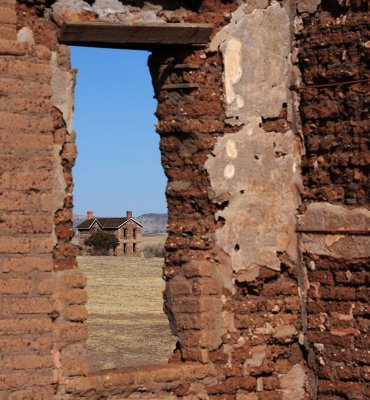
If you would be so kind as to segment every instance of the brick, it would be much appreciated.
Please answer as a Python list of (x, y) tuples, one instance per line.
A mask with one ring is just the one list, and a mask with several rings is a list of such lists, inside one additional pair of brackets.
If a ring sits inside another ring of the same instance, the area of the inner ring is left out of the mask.
[[(50, 152), (53, 148), (53, 138), (51, 134), (48, 135), (44, 134), (23, 134), (18, 132), (15, 134), (4, 135), (2, 140), (3, 150), (34, 150), (39, 152), (44, 151)], [(25, 165), (32, 169), (41, 168), (30, 161), (25, 163)], [(46, 166), (49, 170), (51, 166), (49, 162)], [(21, 168), (21, 165), (18, 165), (17, 168)], [(34, 156), (34, 160), (35, 158), (38, 156)]]
[[(32, 384), (36, 386), (50, 386), (54, 384), (55, 382), (55, 377), (52, 372), (41, 374), (37, 374), (38, 371), (37, 370), (33, 372), (32, 377)], [(42, 372), (44, 371), (39, 371)]]
[(37, 98), (21, 97), (17, 97), (12, 99), (12, 107), (14, 112), (19, 113), (27, 112), (28, 113), (45, 113), (47, 110), (52, 111), (52, 104), (51, 99), (47, 98)]
[(53, 196), (51, 193), (42, 193), (40, 197), (40, 204), (39, 202), (40, 207), (40, 211), (45, 212), (50, 212), (54, 210), (53, 201), (54, 197)]
[(354, 396), (363, 396), (363, 384), (358, 382), (343, 382), (335, 381), (337, 382), (323, 381), (319, 381), (319, 393), (326, 394), (339, 394), (339, 395), (343, 394), (348, 395), (350, 394), (352, 398), (356, 398)]
[(19, 94), (24, 93), (25, 89), (25, 85), (23, 80), (19, 79), (9, 78), (0, 77), (0, 93), (4, 93), (8, 95), (15, 95)]
[[(0, 111), (10, 111), (11, 100), (9, 98), (5, 97), (0, 97)], [(5, 136), (5, 133), (4, 135), (1, 136)], [(3, 141), (2, 139), (1, 142)]]
[(5, 339), (1, 338), (0, 341), (0, 353), (5, 353), (7, 354), (17, 352), (22, 352), (26, 351), (30, 343), (30, 342), (25, 339)]
[(60, 284), (66, 287), (79, 288), (81, 289), (85, 287), (87, 283), (87, 279), (85, 274), (83, 272), (78, 270), (73, 270), (75, 271), (69, 271), (62, 274), (60, 278)]
[(21, 254), (28, 253), (30, 249), (30, 240), (26, 238), (19, 237), (5, 236), (0, 236), (0, 253), (11, 253), (15, 254), (19, 253)]
[(5, 218), (3, 222), (2, 227), (3, 232), (8, 234), (11, 233), (51, 233), (53, 228), (53, 217), (50, 215), (41, 216), (37, 215), (12, 215)]
[(47, 235), (47, 236), (39, 234), (37, 239), (36, 237), (35, 239), (36, 234), (34, 234), (32, 238), (30, 240), (30, 252), (33, 253), (41, 254), (46, 253), (50, 253), (53, 251), (55, 243), (54, 244), (54, 239), (51, 235)]
[(53, 177), (51, 172), (45, 171), (45, 172), (41, 171), (36, 174), (32, 172), (15, 172), (12, 177), (12, 188), (15, 190), (51, 190), (53, 186)]
[(36, 206), (36, 202), (37, 198), (34, 194), (26, 193), (22, 193), (15, 191), (8, 190), (5, 192), (0, 192), (0, 210), (11, 211), (21, 211), (25, 212), (30, 209)]
[(4, 76), (7, 75), (8, 68), (9, 62), (8, 58), (2, 57), (0, 59), (0, 74)]
[(32, 298), (20, 299), (12, 299), (11, 307), (13, 311), (19, 314), (39, 314), (46, 313), (44, 314), (50, 313), (54, 310), (54, 306), (51, 300), (45, 297), (30, 297)]
[(176, 324), (178, 328), (187, 330), (190, 329), (206, 329), (210, 330), (215, 328), (215, 322), (217, 319), (217, 315), (213, 312), (205, 312), (207, 313), (193, 314), (189, 313), (183, 314), (178, 313), (176, 316)]
[(15, 353), (26, 353), (42, 350), (51, 350), (53, 346), (53, 339), (50, 333), (40, 335), (36, 338), (33, 337), (28, 339), (22, 338), (0, 338), (0, 353), (6, 354)]
[[(35, 174), (40, 170), (47, 169), (51, 170), (53, 166), (53, 157), (46, 155), (37, 154), (28, 151), (20, 152), (16, 155), (12, 148), (16, 143), (10, 143), (8, 134), (8, 138), (3, 141), (4, 145), (3, 149), (4, 153), (0, 153), (0, 162), (3, 168), (2, 170), (15, 172), (17, 170), (21, 171), (28, 170), (33, 170)], [(24, 210), (26, 215), (30, 215), (26, 212), (32, 207), (38, 211), (40, 208), (37, 201), (33, 201), (30, 206)], [(33, 199), (40, 198), (39, 193), (23, 193), (29, 198)], [(9, 172), (9, 188), (11, 178)], [(23, 194), (15, 192), (18, 196)], [(6, 195), (7, 193), (2, 192), (2, 195)], [(8, 151), (8, 154), (4, 152)]]
[(74, 323), (64, 323), (56, 325), (55, 331), (56, 337), (59, 341), (79, 341), (86, 340), (88, 333), (86, 324)]
[(89, 373), (89, 363), (87, 360), (81, 359), (75, 359), (71, 360), (64, 360), (62, 361), (62, 365), (63, 373), (68, 376), (73, 377), (71, 376), (86, 375)]
[(188, 348), (183, 348), (181, 351), (182, 355), (182, 359), (186, 361), (193, 361), (197, 362), (204, 363), (204, 364), (209, 363), (209, 354), (207, 349), (201, 349), (196, 347), (194, 348), (186, 347)]
[(29, 379), (29, 375), (23, 372), (11, 372), (7, 373), (0, 373), (0, 390), (7, 390), (15, 388), (19, 388), (28, 383)]
[(193, 261), (189, 263), (186, 263), (183, 267), (183, 271), (186, 277), (190, 278), (195, 277), (210, 277), (213, 269), (213, 265), (210, 263), (202, 261)]
[(190, 363), (182, 364), (182, 368), (183, 374), (184, 379), (195, 379), (193, 378), (199, 379), (203, 379), (209, 376), (211, 376), (215, 375), (215, 371), (213, 369), (210, 365), (203, 365)]
[(36, 271), (41, 271), (43, 272), (52, 271), (53, 267), (53, 261), (52, 256), (39, 256), (35, 257), (29, 256), (22, 256), (24, 257), (9, 258), (5, 259), (3, 263), (1, 264), (0, 271), (5, 272), (15, 272), (20, 273)]
[(13, 61), (9, 67), (12, 76), (17, 77), (25, 78), (26, 77), (36, 80), (37, 82), (41, 82), (45, 83), (51, 81), (51, 68), (49, 64), (42, 64), (38, 63), (19, 60), (15, 60), (17, 61)]
[(25, 54), (26, 52), (26, 44), (15, 41), (12, 41), (1, 38), (0, 41), (0, 56), (3, 55), (21, 56)]
[(52, 116), (36, 116), (24, 114), (16, 113), (12, 113), (1, 111), (0, 114), (0, 128), (7, 129), (20, 129), (33, 132), (37, 131), (42, 133), (45, 132), (49, 132), (53, 129), (54, 123)]
[(202, 347), (210, 349), (216, 349), (221, 343), (221, 333), (216, 330), (208, 330), (202, 329), (204, 330), (189, 330), (183, 331), (178, 334), (182, 346), (189, 347)]
[(166, 291), (172, 296), (177, 295), (190, 295), (192, 291), (191, 286), (191, 282), (186, 279), (180, 277), (176, 277), (176, 278), (167, 283)]
[(256, 387), (256, 378), (252, 377), (230, 377), (221, 382), (216, 385), (209, 387), (207, 391), (210, 394), (230, 394), (235, 393), (239, 389), (250, 390), (254, 390)]
[(53, 366), (53, 360), (52, 356), (24, 355), (10, 355), (2, 359), (2, 366), (5, 368), (3, 369), (16, 370), (39, 369), (48, 368)]
[(74, 289), (68, 290), (64, 292), (60, 295), (60, 299), (66, 304), (71, 305), (76, 305), (85, 304), (87, 301), (87, 291), (82, 289), (76, 288)]
[(44, 295), (54, 294), (53, 293), (56, 286), (55, 279), (51, 278), (46, 278), (48, 279), (44, 279), (39, 282), (37, 290), (39, 294)]
[(15, 24), (17, 20), (16, 13), (14, 7), (9, 8), (11, 7), (0, 6), (0, 23), (13, 24)]
[(16, 40), (17, 36), (17, 32), (14, 26), (7, 26), (3, 25), (5, 26), (0, 26), (0, 37), (7, 40)]
[(26, 390), (21, 390), (14, 392), (11, 393), (8, 400), (54, 400), (55, 398), (55, 389), (52, 387), (44, 388), (37, 387), (33, 388), (30, 388)]
[(38, 334), (47, 332), (51, 332), (53, 324), (49, 318), (39, 318), (37, 319), (20, 319), (4, 320), (0, 320), (0, 334), (3, 335), (26, 334)]
[(42, 351), (47, 350), (51, 350), (53, 347), (54, 343), (54, 339), (50, 332), (45, 333), (47, 334), (41, 334), (43, 335), (38, 334), (37, 337), (32, 339), (30, 344), (30, 348), (37, 351), (42, 350)]
[(1, 171), (0, 174), (0, 187), (4, 190), (10, 190), (11, 186), (11, 175), (10, 171), (6, 171), (1, 174)]
[(68, 320), (78, 322), (76, 321), (81, 321), (81, 322), (86, 320), (88, 316), (87, 309), (83, 306), (74, 305), (72, 306), (66, 307), (63, 312), (63, 316)]
[(51, 88), (50, 84), (41, 83), (37, 82), (32, 82), (28, 84), (28, 90), (29, 94), (34, 96), (35, 97), (45, 97), (50, 98), (53, 94), (52, 88)]
[(28, 279), (29, 280), (23, 279), (10, 278), (8, 279), (2, 279), (0, 282), (0, 294), (25, 294), (29, 293), (32, 287), (32, 281)]
[[(100, 388), (101, 386), (106, 387), (115, 387), (118, 385), (126, 386), (134, 384), (136, 380), (137, 381), (143, 382), (147, 381), (150, 374), (148, 370), (143, 369), (143, 374), (139, 375), (137, 370), (133, 371), (126, 371), (118, 373), (105, 373), (102, 378), (102, 382), (96, 387)], [(103, 385), (100, 384), (103, 383)]]
[(213, 295), (220, 294), (221, 289), (220, 288), (218, 284), (214, 279), (210, 278), (200, 278), (202, 279), (198, 279), (194, 280), (193, 287), (193, 293), (196, 295)]
[(344, 301), (349, 300), (356, 299), (356, 292), (355, 288), (345, 287), (320, 287), (319, 292), (320, 296), (324, 299), (337, 300), (335, 301), (346, 300)]
[(291, 295), (289, 296), (297, 295), (297, 287), (296, 283), (290, 282), (292, 283), (286, 282), (279, 282), (275, 283), (270, 283), (264, 286), (262, 293), (263, 295), (267, 297), (280, 296), (284, 296)]
[(16, 0), (0, 0), (0, 6), (15, 6), (16, 4)]
[(169, 382), (178, 380), (182, 377), (182, 373), (181, 369), (174, 365), (170, 365), (168, 366), (164, 366), (160, 368), (153, 369), (151, 372), (151, 378), (156, 382)]
[(94, 375), (86, 377), (81, 377), (69, 379), (66, 382), (66, 392), (69, 393), (81, 393), (87, 392), (92, 389), (95, 390), (98, 386), (98, 376), (92, 376)]
[(33, 55), (40, 60), (44, 60), (49, 61), (51, 57), (51, 50), (49, 49), (45, 46), (36, 44), (33, 48), (33, 50), (31, 54)]
[(175, 312), (194, 313), (201, 312), (214, 311), (216, 312), (221, 310), (221, 302), (218, 296), (205, 296), (201, 297), (185, 296), (178, 296), (173, 298), (172, 305), (172, 310)]

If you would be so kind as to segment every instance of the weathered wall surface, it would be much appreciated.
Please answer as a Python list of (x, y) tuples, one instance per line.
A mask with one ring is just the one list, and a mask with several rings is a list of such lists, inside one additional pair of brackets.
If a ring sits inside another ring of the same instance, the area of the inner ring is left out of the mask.
[[(298, 59), (304, 86), (300, 91), (302, 127), (306, 153), (302, 159), (302, 176), (304, 187), (304, 206), (299, 217), (300, 228), (306, 232), (302, 233), (301, 248), (306, 277), (307, 305), (307, 326), (306, 347), (311, 355), (312, 367), (318, 375), (318, 399), (364, 399), (369, 397), (368, 372), (369, 359), (367, 351), (369, 344), (368, 334), (369, 318), (368, 268), (370, 255), (369, 224), (370, 220), (369, 201), (369, 107), (367, 95), (369, 88), (369, 46), (368, 1), (322, 1), (320, 6), (313, 14), (303, 15), (299, 23), (299, 49)], [(311, 233), (315, 230), (324, 233)]]
[(0, 55), (1, 74), (0, 83), (1, 176), (0, 205), (1, 215), (0, 264), (1, 272), (0, 295), (0, 347), (1, 351), (0, 374), (0, 399), (14, 399), (55, 398), (60, 391), (57, 384), (65, 381), (69, 376), (88, 373), (88, 363), (84, 356), (83, 341), (88, 333), (84, 323), (86, 311), (83, 305), (86, 300), (85, 277), (76, 270), (76, 262), (70, 241), (72, 233), (70, 222), (72, 217), (72, 185), (71, 168), (76, 154), (73, 134), (68, 134), (68, 105), (59, 100), (54, 88), (62, 91), (73, 86), (73, 72), (70, 68), (67, 49), (51, 49), (34, 42), (32, 32), (28, 30), (17, 31), (16, 1), (0, 1), (0, 22), (1, 26)]
[[(288, 90), (293, 81), (291, 59), (293, 44), (291, 10), (289, 4), (257, 2), (254, 8), (249, 2), (242, 5), (233, 13), (229, 24), (217, 34), (210, 46), (212, 50), (218, 48), (222, 51), (224, 62), (224, 83), (227, 123), (235, 127), (234, 131), (220, 137), (206, 163), (213, 192), (213, 201), (223, 206), (215, 213), (222, 226), (215, 233), (216, 244), (230, 257), (228, 266), (219, 271), (223, 292), (223, 319), (226, 339), (211, 359), (225, 371), (225, 381), (218, 386), (219, 393), (242, 399), (308, 398), (310, 384), (306, 370), (306, 363), (299, 344), (301, 328), (299, 285), (299, 268), (297, 248), (296, 216), (300, 201), (301, 180), (300, 169), (301, 139), (296, 134), (293, 115), (295, 96)], [(229, 381), (236, 385), (231, 390)]]
[[(0, 400), (41, 399), (139, 399), (235, 400), (367, 399), (368, 300), (366, 266), (369, 259), (368, 249), (369, 201), (367, 168), (368, 147), (368, 105), (366, 101), (366, 67), (369, 45), (367, 16), (368, 6), (364, 1), (267, 1), (226, 2), (215, 0), (174, 2), (95, 1), (0, 1)], [(84, 347), (86, 337), (85, 278), (78, 270), (72, 244), (72, 168), (76, 154), (72, 124), (73, 91), (76, 72), (70, 67), (68, 47), (57, 44), (58, 31), (63, 21), (98, 20), (130, 22), (209, 22), (215, 24), (215, 33), (207, 49), (179, 49), (152, 53), (149, 62), (158, 101), (157, 115), (163, 166), (168, 179), (167, 194), (169, 216), (166, 264), (164, 270), (166, 286), (164, 306), (180, 345), (168, 365), (90, 373)], [(168, 84), (191, 83), (197, 88), (169, 90), (161, 87), (159, 76), (166, 69)], [(306, 86), (329, 83), (337, 86)]]

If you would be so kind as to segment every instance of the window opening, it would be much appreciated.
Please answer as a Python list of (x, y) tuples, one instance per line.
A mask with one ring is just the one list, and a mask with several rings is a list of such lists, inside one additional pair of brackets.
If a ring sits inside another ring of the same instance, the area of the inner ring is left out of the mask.
[[(78, 152), (74, 174), (75, 227), (87, 220), (86, 210), (93, 210), (96, 229), (105, 232), (105, 226), (115, 222), (122, 225), (109, 228), (119, 242), (115, 250), (103, 256), (87, 252), (86, 247), (82, 246), (84, 233), (81, 229), (75, 237), (80, 239), (76, 247), (83, 248), (78, 257), (78, 265), (87, 275), (89, 337), (85, 343), (92, 370), (150, 363), (167, 362), (175, 347), (176, 339), (171, 335), (167, 318), (163, 312), (163, 296), (164, 282), (162, 278), (163, 257), (153, 257), (158, 254), (149, 250), (154, 246), (163, 248), (166, 237), (167, 209), (164, 194), (166, 181), (160, 161), (158, 136), (154, 131), (156, 106), (147, 65), (148, 53), (144, 52), (72, 47), (72, 65), (79, 70), (75, 94), (75, 124)], [(156, 216), (154, 221), (149, 218), (154, 212)], [(123, 174), (126, 178), (123, 183), (120, 178)], [(154, 236), (153, 231), (163, 232)]]

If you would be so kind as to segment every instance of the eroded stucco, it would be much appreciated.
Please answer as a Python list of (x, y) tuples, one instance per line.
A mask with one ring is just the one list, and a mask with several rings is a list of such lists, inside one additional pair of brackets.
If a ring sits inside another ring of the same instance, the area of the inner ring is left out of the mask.
[[(308, 232), (302, 234), (302, 251), (314, 254), (334, 257), (337, 258), (349, 258), (358, 259), (370, 257), (370, 237), (365, 233), (369, 231), (370, 219), (370, 211), (365, 208), (360, 208), (349, 209), (339, 205), (335, 205), (327, 203), (313, 203), (308, 205), (306, 210), (303, 214), (299, 216), (299, 226), (301, 230)], [(311, 233), (308, 231), (321, 231), (327, 234), (320, 235), (316, 233)], [(349, 235), (348, 232), (356, 231), (359, 235)], [(362, 236), (361, 231), (364, 233)]]
[[(270, 118), (278, 116), (284, 103), (287, 103), (287, 78), (289, 70), (289, 58), (291, 50), (290, 41), (290, 27), (288, 11), (281, 7), (277, 2), (266, 8), (258, 8), (250, 12), (249, 5), (243, 5), (234, 13), (230, 24), (218, 33), (210, 47), (212, 51), (218, 48), (223, 52), (225, 69), (224, 76), (225, 95), (227, 115), (230, 119), (230, 123), (238, 124), (247, 123), (250, 117), (257, 117)], [(260, 7), (266, 6), (265, 2), (261, 2)]]
[(277, 3), (268, 6), (267, 2), (259, 1), (252, 10), (249, 4), (242, 5), (233, 14), (230, 24), (218, 33), (210, 46), (211, 51), (218, 48), (222, 51), (224, 62), (224, 83), (226, 108), (229, 123), (233, 125), (243, 125), (239, 132), (229, 134), (219, 139), (212, 156), (207, 160), (206, 167), (210, 176), (215, 201), (227, 205), (215, 216), (225, 221), (224, 225), (216, 231), (216, 242), (231, 258), (233, 271), (238, 273), (236, 279), (248, 281), (255, 279), (261, 266), (279, 270), (280, 266), (279, 254), (286, 252), (293, 262), (297, 259), (296, 226), (296, 215), (300, 200), (301, 183), (300, 176), (300, 144), (292, 130), (266, 132), (261, 125), (266, 118), (278, 118), (283, 107), (288, 108), (288, 118), (292, 115), (293, 103), (289, 95), (289, 73), (292, 69), (290, 62), (291, 49), (288, 10)]
[(299, 196), (296, 184), (300, 182), (297, 166), (299, 161), (296, 156), (294, 135), (290, 130), (284, 134), (276, 132), (267, 133), (260, 127), (257, 119), (244, 127), (237, 133), (230, 134), (220, 139), (215, 147), (214, 156), (208, 159), (206, 166), (209, 172), (216, 200), (220, 202), (229, 201), (228, 205), (216, 215), (225, 219), (225, 225), (215, 233), (218, 244), (231, 256), (234, 271), (250, 269), (256, 266), (265, 266), (270, 268), (279, 269), (280, 263), (277, 252), (287, 252), (294, 260), (296, 256), (295, 225), (296, 208), (299, 204)]
[[(75, 71), (71, 69), (67, 70), (59, 65), (58, 60), (59, 55), (57, 51), (52, 51), (50, 64), (52, 72), (51, 86), (53, 91), (52, 100), (54, 106), (62, 112), (68, 133), (71, 134), (73, 130), (74, 93), (75, 83)], [(64, 45), (62, 48), (69, 54), (69, 49)]]

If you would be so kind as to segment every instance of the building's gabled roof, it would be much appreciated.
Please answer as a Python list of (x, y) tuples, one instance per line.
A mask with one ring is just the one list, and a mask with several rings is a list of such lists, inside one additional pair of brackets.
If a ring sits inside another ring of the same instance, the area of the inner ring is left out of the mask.
[(95, 221), (97, 222), (102, 229), (118, 229), (129, 221), (131, 220), (132, 221), (141, 227), (143, 227), (143, 225), (141, 224), (133, 218), (121, 217), (123, 218), (94, 218), (88, 219), (84, 221), (80, 224), (77, 227), (78, 230), (89, 230), (93, 225)]
[(75, 228), (77, 229), (90, 229), (96, 220), (97, 219), (93, 218), (91, 219), (87, 219), (81, 223)]

